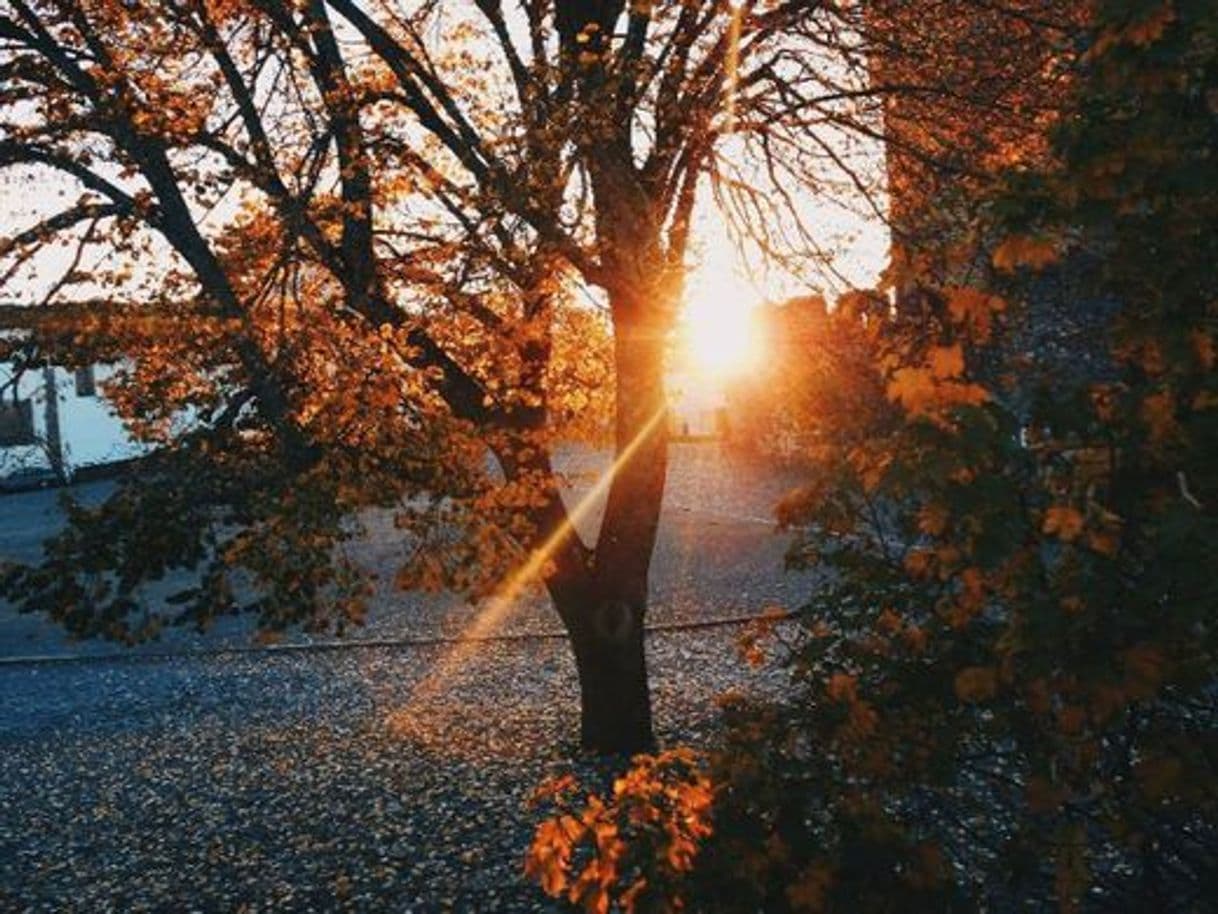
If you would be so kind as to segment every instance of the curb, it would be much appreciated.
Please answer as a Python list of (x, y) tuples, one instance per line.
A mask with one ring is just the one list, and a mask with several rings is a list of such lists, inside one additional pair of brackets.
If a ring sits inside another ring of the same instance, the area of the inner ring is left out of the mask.
[[(131, 663), (232, 656), (316, 653), (368, 649), (407, 648), (486, 643), (506, 643), (566, 640), (568, 636), (565, 632), (555, 630), (472, 637), (429, 636), (425, 637), (369, 639), (352, 641), (332, 640), (304, 643), (256, 646), (240, 646), (181, 651), (162, 651), (143, 653), (117, 652), (105, 654), (49, 654), (0, 657), (0, 669), (13, 667), (122, 662)], [(754, 614), (722, 617), (686, 622), (663, 623), (644, 627), (644, 635), (737, 626), (762, 621), (788, 621), (799, 616), (795, 611), (781, 614)]]

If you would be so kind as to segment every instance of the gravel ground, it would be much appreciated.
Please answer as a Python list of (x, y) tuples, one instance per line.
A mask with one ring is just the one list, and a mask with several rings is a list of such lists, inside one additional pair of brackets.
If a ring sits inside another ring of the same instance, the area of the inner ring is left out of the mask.
[[(442, 654), (441, 648), (370, 648), (280, 656), (196, 657), (1, 668), (0, 676), (0, 909), (22, 911), (278, 910), (553, 911), (521, 877), (521, 861), (538, 814), (526, 805), (535, 784), (568, 766), (577, 733), (577, 685), (565, 646), (559, 641), (524, 641), (482, 645), (438, 687), (416, 689)], [(725, 690), (776, 686), (777, 676), (748, 671), (735, 658), (731, 630), (653, 634), (649, 647), (660, 741), (705, 744), (715, 724), (714, 698)]]
[[(233, 911), (238, 910), (549, 911), (544, 898), (521, 878), (521, 861), (537, 817), (526, 801), (542, 778), (570, 766), (577, 736), (577, 686), (567, 647), (561, 640), (526, 639), (478, 644), (453, 662), (453, 646), (354, 646), (340, 650), (263, 654), (91, 657), (75, 663), (0, 663), (0, 911)], [(701, 619), (796, 602), (808, 581), (780, 574), (784, 540), (769, 529), (769, 507), (789, 482), (725, 465), (714, 447), (677, 448), (654, 567), (652, 624)], [(662, 743), (706, 744), (716, 724), (714, 699), (725, 691), (782, 688), (781, 674), (748, 670), (736, 657), (734, 628), (652, 633), (648, 645), (658, 735)], [(440, 635), (465, 629), (475, 610), (459, 601), (388, 594), (359, 638)], [(112, 646), (70, 644), (39, 620), (0, 613), (0, 655), (114, 652)], [(539, 596), (524, 600), (503, 628), (516, 633), (555, 629), (554, 616)], [(247, 643), (248, 631), (233, 629), (151, 648), (196, 649)], [(0, 515), (0, 552), (20, 553), (37, 523), (17, 530)], [(394, 543), (373, 527), (365, 547), (373, 564), (391, 563)], [(570, 466), (577, 483), (600, 464), (598, 454)], [(45, 503), (26, 502), (24, 518), (42, 511), (40, 524), (54, 525)]]
[[(773, 505), (798, 481), (792, 476), (767, 472), (725, 458), (715, 443), (673, 445), (659, 538), (653, 560), (649, 622), (661, 624), (751, 613), (768, 605), (797, 605), (808, 593), (808, 582), (798, 575), (781, 573), (788, 538), (774, 530)], [(348, 634), (347, 641), (456, 636), (465, 631), (478, 611), (456, 596), (401, 593), (390, 585), (402, 557), (403, 544), (389, 516), (368, 517), (366, 534), (348, 550), (382, 581), (366, 625)], [(0, 599), (0, 659), (27, 656), (90, 656), (249, 647), (254, 633), (250, 617), (222, 617), (204, 636), (187, 629), (169, 628), (159, 641), (128, 650), (102, 641), (72, 642), (56, 625), (37, 615), (21, 615)], [(62, 525), (55, 492), (41, 491), (0, 497), (0, 560), (36, 561), (42, 540)], [(507, 633), (556, 631), (557, 619), (543, 593), (524, 594), (500, 628)], [(559, 463), (573, 485), (568, 502), (576, 502), (611, 459), (605, 452), (575, 451), (562, 455)], [(110, 483), (92, 483), (74, 493), (85, 501), (103, 498)], [(601, 512), (593, 509), (580, 533), (591, 543)], [(305, 644), (319, 640), (300, 632), (287, 635), (284, 644)]]

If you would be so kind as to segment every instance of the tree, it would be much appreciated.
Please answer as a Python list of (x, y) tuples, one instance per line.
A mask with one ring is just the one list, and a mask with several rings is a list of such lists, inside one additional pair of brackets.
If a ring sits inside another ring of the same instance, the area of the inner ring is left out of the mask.
[(781, 305), (761, 308), (758, 317), (767, 364), (727, 392), (733, 418), (728, 445), (735, 451), (754, 459), (806, 463), (822, 444), (840, 444), (845, 436), (864, 446), (891, 408), (874, 394), (881, 388), (871, 368), (876, 352), (876, 319), (887, 310), (887, 303), (873, 295), (859, 294), (840, 297), (831, 311), (820, 296), (791, 299)]
[[(57, 174), (76, 199), (0, 242), (8, 284), (59, 239), (76, 250), (43, 299), (45, 320), (16, 347), (27, 362), (53, 355), (64, 364), (122, 355), (130, 368), (112, 392), (134, 429), (162, 446), (140, 486), (127, 486), (102, 510), (80, 511), (41, 569), (13, 569), (8, 588), (28, 608), (47, 609), (76, 632), (134, 639), (154, 634), (162, 620), (139, 609), (139, 584), (180, 565), (202, 568), (202, 584), (177, 596), (183, 621), (242, 606), (231, 569), (254, 572), (263, 624), (340, 628), (363, 617), (367, 583), (337, 549), (361, 508), (396, 509), (415, 552), (401, 583), (445, 583), (485, 591), (512, 566), (539, 572), (571, 639), (582, 688), (582, 742), (591, 749), (629, 752), (652, 742), (642, 631), (667, 460), (663, 352), (681, 295), (693, 223), (708, 190), (735, 232), (780, 266), (805, 274), (825, 256), (802, 195), (842, 184), (875, 210), (883, 172), (860, 150), (881, 135), (882, 98), (942, 83), (876, 83), (868, 66), (881, 40), (857, 5), (786, 2), (548, 2), (366, 5), (349, 0), (3, 0), (0, 167), (27, 176)], [(562, 436), (590, 431), (580, 415), (612, 367), (615, 468), (595, 545), (575, 534), (553, 470), (550, 447)], [(613, 333), (606, 358), (582, 359), (607, 324)], [(604, 324), (576, 302), (585, 293), (605, 311)], [(482, 455), (489, 448), (502, 474), (487, 474)], [(961, 92), (962, 106), (990, 102)]]
[[(329, 569), (345, 512), (425, 495), (444, 523), (423, 525), (424, 512), (401, 508), (411, 529), (438, 537), (462, 524), (471, 535), (442, 557), (429, 542), (405, 582), (457, 579), (473, 588), (531, 551), (571, 637), (582, 686), (584, 745), (599, 750), (632, 750), (652, 742), (641, 628), (666, 464), (663, 346), (678, 302), (697, 187), (725, 130), (722, 109), (729, 61), (755, 60), (758, 83), (807, 13), (794, 4), (736, 15), (724, 4), (525, 3), (508, 10), (495, 2), (474, 3), (453, 14), (430, 4), (372, 11), (354, 2), (12, 2), (0, 18), (5, 77), (0, 165), (49, 169), (72, 179), (77, 202), (6, 239), (3, 252), (18, 266), (54, 237), (113, 248), (127, 262), (174, 254), (149, 299), (131, 295), (149, 277), (91, 274), (108, 302), (69, 319), (52, 313), (29, 346), (58, 352), (64, 362), (117, 353), (135, 360), (116, 397), (137, 429), (166, 446), (158, 485), (125, 490), (102, 512), (76, 514), (82, 530), (62, 539), (48, 568), (17, 573), (14, 592), (78, 630), (134, 638), (150, 635), (159, 622), (136, 615), (136, 586), (174, 565), (208, 562), (202, 588), (181, 596), (196, 621), (234, 603), (225, 562), (252, 568), (270, 591), (258, 602), (264, 622), (341, 626), (363, 612), (351, 569)], [(604, 383), (557, 354), (560, 324), (584, 323), (580, 346), (596, 328), (571, 302), (573, 285), (598, 290), (612, 319), (617, 466), (595, 549), (572, 530), (551, 465), (549, 447), (576, 419), (579, 395)], [(484, 478), (479, 447), (489, 448), (502, 468), (503, 486)], [(80, 252), (48, 300), (82, 278)], [(168, 480), (190, 461), (193, 493)], [(186, 410), (204, 418), (184, 431), (175, 420)], [(217, 533), (216, 520), (239, 523), (244, 533)], [(219, 519), (207, 503), (237, 506)], [(117, 580), (94, 575), (116, 566)], [(100, 530), (117, 542), (101, 549)]]
[[(1218, 673), (1215, 628), (1216, 439), (1215, 282), (1217, 15), (1211, 2), (1108, 2), (1093, 7), (1065, 117), (1052, 133), (1054, 155), (1040, 168), (1008, 173), (978, 202), (994, 276), (970, 287), (919, 280), (946, 303), (937, 322), (910, 333), (904, 315), (892, 308), (870, 371), (899, 420), (878, 425), (865, 448), (836, 433), (841, 445), (818, 454), (808, 487), (782, 509), (803, 531), (798, 552), (805, 564), (823, 569), (829, 586), (813, 594), (786, 658), (798, 686), (785, 701), (731, 704), (729, 738), (714, 760), (714, 832), (683, 892), (700, 910), (835, 911), (1048, 909), (1193, 911), (1208, 906), (1218, 874), (1218, 779), (1213, 692)], [(1098, 335), (1107, 357), (1067, 373), (1040, 373), (1057, 354), (1012, 350), (1049, 279), (1072, 272), (1073, 308), (1112, 302)], [(605, 866), (595, 847), (575, 864)], [(848, 416), (828, 412), (849, 433)]]

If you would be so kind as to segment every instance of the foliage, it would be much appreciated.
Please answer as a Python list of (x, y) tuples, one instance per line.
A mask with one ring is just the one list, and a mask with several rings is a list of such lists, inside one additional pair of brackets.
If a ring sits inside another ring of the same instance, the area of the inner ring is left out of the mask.
[(557, 807), (553, 815), (540, 823), (528, 853), (524, 870), (550, 896), (569, 900), (591, 914), (606, 914), (612, 905), (627, 914), (673, 912), (685, 909), (678, 890), (682, 878), (692, 869), (698, 849), (710, 834), (711, 787), (703, 759), (688, 750), (677, 749), (655, 756), (637, 756), (628, 772), (614, 781), (611, 795), (605, 800), (590, 794), (582, 804), (577, 800), (575, 780), (569, 775), (541, 786), (535, 798)]
[[(875, 176), (805, 150), (814, 122), (834, 136), (874, 134), (877, 111), (851, 31), (855, 13), (833, 5), (747, 2), (373, 2), (344, 0), (1, 0), (0, 14), (0, 166), (13, 202), (0, 243), (0, 287), (38, 308), (0, 347), (21, 366), (121, 361), (127, 370), (108, 392), (132, 431), (167, 452), (122, 491), (114, 515), (157, 511), (177, 474), (200, 478), (199, 505), (161, 517), (162, 537), (85, 510), (42, 572), (20, 572), (12, 596), (23, 606), (81, 620), (74, 630), (131, 636), (142, 612), (175, 613), (139, 593), (161, 590), (160, 571), (184, 568), (260, 582), (277, 557), (295, 551), (309, 585), (263, 620), (321, 626), (333, 617), (333, 574), (308, 562), (337, 556), (361, 509), (390, 509), (402, 518), (403, 586), (451, 586), (478, 594), (557, 534), (564, 541), (546, 564), (556, 601), (595, 591), (642, 614), (665, 462), (663, 356), (683, 285), (695, 215), (711, 188), (740, 233), (765, 237), (770, 254), (792, 266), (812, 263), (799, 196), (770, 189), (814, 186), (829, 173), (874, 194)], [(611, 431), (619, 448), (641, 439), (615, 479), (603, 528), (604, 554), (570, 534), (551, 455), (560, 441), (603, 440)], [(98, 530), (120, 579), (81, 598), (82, 583), (54, 586), (95, 538)], [(272, 488), (257, 491), (229, 473), (244, 459), (262, 465)], [(307, 525), (281, 492), (318, 485)], [(252, 598), (217, 602), (215, 612), (268, 605)], [(253, 504), (203, 503), (220, 495), (253, 499)], [(810, 62), (837, 58), (828, 72)]]
[(890, 434), (822, 461), (809, 492), (787, 504), (787, 520), (802, 524), (801, 561), (825, 569), (827, 583), (805, 610), (807, 642), (790, 658), (801, 692), (788, 706), (733, 709), (734, 733), (717, 774), (727, 785), (704, 875), (720, 894), (770, 910), (940, 910), (1055, 901), (1059, 909), (1192, 909), (1213, 896), (1218, 805), (1213, 706), (1216, 530), (1214, 319), (1214, 130), (1215, 16), (1210, 4), (1149, 5), (1143, 10), (1110, 3), (1099, 10), (1075, 115), (1060, 130), (1061, 168), (1017, 177), (994, 209), (1010, 234), (993, 252), (994, 268), (1029, 280), (1006, 284), (1036, 295), (1035, 271), (1081, 272), (1092, 296), (1120, 302), (1109, 329), (1110, 367), (1098, 377), (1052, 377), (1024, 411), (1020, 376), (993, 369), (995, 359), (1035, 369), (989, 336), (1008, 308), (991, 288), (930, 288), (941, 303), (940, 319), (910, 336), (898, 320), (880, 368), (908, 420)]
[[(795, 561), (821, 570), (821, 584), (804, 610), (788, 662), (795, 688), (785, 702), (729, 704), (730, 736), (714, 762), (714, 835), (683, 891), (691, 906), (707, 911), (1202, 910), (1212, 903), (1218, 883), (1218, 753), (1216, 615), (1218, 604), (1218, 373), (1215, 362), (1218, 242), (1218, 11), (1211, 2), (1111, 2), (1097, 3), (1070, 114), (1055, 132), (1057, 164), (1009, 175), (1003, 189), (985, 200), (992, 272), (973, 285), (919, 275), (920, 321), (898, 307), (887, 316), (871, 371), (900, 419), (873, 427), (871, 440), (818, 448), (808, 486), (780, 507), (781, 518), (798, 529)], [(1045, 312), (1036, 298), (1063, 287), (1074, 295), (1062, 307), (1080, 311), (1108, 301), (1092, 319), (1094, 339), (1063, 343), (1079, 355), (1074, 373), (1044, 372), (1043, 352), (1022, 346)], [(1081, 356), (1097, 343), (1107, 353), (1101, 364)]]
[[(637, 751), (651, 741), (641, 632), (667, 463), (664, 361), (698, 222), (713, 202), (730, 231), (777, 268), (806, 279), (826, 262), (807, 195), (832, 187), (845, 209), (880, 212), (886, 182), (877, 142), (891, 100), (950, 95), (956, 110), (947, 142), (911, 107), (909, 145), (920, 162), (960, 171), (951, 150), (971, 119), (1019, 121), (1037, 82), (1008, 55), (983, 78), (953, 79), (940, 54), (950, 17), (911, 15), (907, 6), (767, 0), (528, 0), (437, 3), (425, 0), (0, 0), (0, 170), (11, 187), (38, 187), (37, 201), (0, 240), (0, 286), (41, 311), (1, 347), (24, 365), (120, 359), (127, 371), (110, 391), (129, 427), (164, 452), (102, 508), (74, 510), (75, 528), (51, 546), (45, 566), (6, 574), (8, 594), (25, 610), (48, 611), (78, 632), (133, 639), (154, 635), (163, 620), (205, 622), (218, 611), (259, 610), (264, 626), (344, 627), (361, 619), (367, 588), (342, 547), (371, 511), (393, 511), (402, 529), (400, 584), (486, 593), (512, 568), (538, 568), (580, 657), (580, 672), (628, 670), (630, 700), (605, 705), (600, 717), (629, 716), (620, 733), (583, 736), (607, 749)], [(559, 442), (611, 433), (620, 456), (595, 544), (574, 533), (552, 458)], [(178, 594), (184, 613), (159, 600), (179, 571), (201, 577), (203, 585)], [(1039, 22), (1048, 0), (1011, 0), (1014, 23)], [(619, 649), (607, 644), (602, 616), (627, 619), (631, 635)], [(903, 48), (885, 81), (873, 81), (875, 60)]]
[(842, 297), (830, 311), (821, 296), (798, 297), (781, 305), (763, 307), (758, 317), (766, 359), (765, 364), (728, 390), (730, 424), (726, 445), (732, 452), (772, 460), (806, 462), (827, 445), (848, 440), (862, 444), (893, 419), (896, 410), (882, 397), (883, 382), (874, 368), (880, 342), (878, 317), (885, 304), (874, 296), (855, 294)]

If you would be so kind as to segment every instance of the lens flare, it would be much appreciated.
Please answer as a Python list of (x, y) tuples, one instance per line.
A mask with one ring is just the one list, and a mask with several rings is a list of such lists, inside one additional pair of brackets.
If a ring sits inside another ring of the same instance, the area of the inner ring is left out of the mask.
[(736, 125), (736, 98), (739, 80), (740, 43), (743, 15), (743, 6), (738, 4), (731, 9), (731, 18), (728, 26), (727, 45), (724, 63), (724, 80), (723, 105), (725, 124), (725, 132), (732, 132)]
[(429, 673), (415, 686), (407, 703), (389, 714), (386, 722), (392, 731), (406, 731), (416, 708), (427, 704), (465, 664), (477, 649), (479, 642), (492, 635), (515, 607), (517, 599), (529, 585), (540, 578), (557, 549), (593, 511), (599, 499), (608, 489), (616, 475), (627, 465), (650, 435), (666, 420), (667, 408), (657, 411), (616, 459), (600, 476), (591, 488), (568, 513), (564, 521), (501, 586), (462, 633), (450, 651), (438, 659)]

